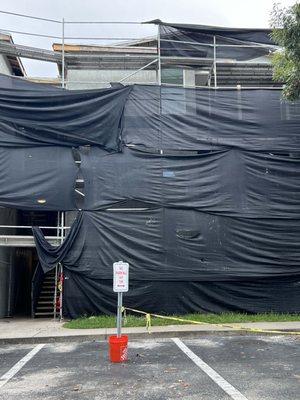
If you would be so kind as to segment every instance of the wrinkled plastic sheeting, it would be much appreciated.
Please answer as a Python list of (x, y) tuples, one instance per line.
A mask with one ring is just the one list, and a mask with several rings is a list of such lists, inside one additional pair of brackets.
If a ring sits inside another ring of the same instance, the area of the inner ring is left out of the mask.
[(267, 55), (276, 48), (274, 43), (270, 37), (270, 30), (264, 29), (236, 29), (207, 27), (194, 25), (172, 24), (166, 24), (162, 23), (159, 26), (161, 40), (160, 44), (161, 50), (161, 56), (174, 57), (214, 59), (214, 37), (216, 40), (216, 57), (219, 59), (230, 59), (240, 61), (244, 61)]
[(25, 210), (35, 210), (40, 211), (59, 210), (64, 211), (76, 209), (74, 188), (78, 169), (74, 161), (71, 148), (52, 146), (50, 147), (38, 147), (10, 148), (0, 147), (0, 205), (6, 207), (11, 207)]
[(245, 151), (237, 148), (220, 150), (204, 150), (196, 152), (179, 152), (172, 155), (137, 150), (136, 148), (124, 148), (123, 153), (110, 154), (99, 148), (92, 147), (81, 150), (81, 170), (84, 180), (84, 210), (95, 210), (109, 207), (124, 201), (135, 200), (153, 205), (167, 207), (175, 207), (185, 209), (195, 209), (220, 215), (255, 218), (300, 218), (300, 152), (282, 152), (278, 153)]
[(44, 270), (53, 268), (57, 262), (62, 262), (66, 268), (88, 278), (99, 279), (112, 279), (112, 264), (117, 260), (126, 260), (130, 265), (130, 275), (132, 280), (155, 281), (240, 281), (252, 279), (293, 278), (300, 277), (300, 219), (255, 219), (223, 217), (191, 210), (159, 208), (142, 211), (111, 211), (83, 212), (81, 219), (76, 224), (72, 234), (67, 236), (63, 247), (55, 249), (46, 246), (40, 237), (36, 242), (39, 257)]
[(46, 91), (50, 90), (55, 91), (62, 91), (64, 90), (60, 87), (49, 85), (43, 83), (39, 84), (40, 83), (34, 83), (29, 81), (24, 78), (12, 76), (5, 75), (0, 73), (0, 88), (5, 89), (14, 89), (29, 90)]
[[(123, 299), (124, 306), (155, 313), (164, 313), (174, 315), (196, 312), (212, 312), (217, 313), (233, 311), (238, 311), (250, 313), (262, 313), (267, 312), (290, 313), (300, 312), (300, 296), (299, 283), (295, 278), (288, 279), (278, 278), (276, 279), (222, 282), (156, 281), (137, 281), (130, 279), (128, 292), (124, 294)], [(65, 317), (74, 318), (87, 315), (115, 314), (117, 299), (117, 294), (112, 291), (112, 280), (100, 280), (86, 277), (65, 269), (63, 309)]]
[(135, 85), (128, 98), (124, 113), (123, 138), (125, 144), (167, 151), (172, 150), (180, 151), (187, 150), (195, 151), (202, 150), (221, 149), (225, 147), (233, 147), (251, 151), (300, 151), (299, 127), (300, 115), (300, 101), (294, 102), (286, 102), (281, 100), (281, 90), (247, 89), (240, 90), (212, 89), (189, 89), (161, 86), (151, 86)]
[(107, 89), (83, 91), (49, 90), (40, 91), (28, 88), (24, 90), (0, 88), (0, 146), (13, 147), (23, 145), (31, 146), (54, 145), (70, 146), (91, 145), (99, 146), (109, 151), (120, 151), (123, 111), (130, 87), (120, 87)]
[(44, 273), (46, 273), (55, 268), (57, 264), (63, 261), (68, 266), (68, 260), (73, 260), (73, 246), (79, 248), (83, 248), (83, 244), (84, 236), (80, 243), (79, 231), (82, 225), (82, 219), (83, 215), (80, 211), (76, 216), (63, 242), (58, 246), (52, 246), (45, 238), (40, 228), (35, 226), (32, 229), (38, 255), (40, 263)]

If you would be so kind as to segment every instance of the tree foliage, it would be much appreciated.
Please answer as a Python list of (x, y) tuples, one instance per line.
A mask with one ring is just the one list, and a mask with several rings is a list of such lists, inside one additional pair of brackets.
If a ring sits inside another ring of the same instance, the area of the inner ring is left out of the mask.
[(273, 78), (277, 81), (284, 82), (283, 96), (285, 99), (293, 101), (300, 98), (300, 3), (298, 2), (292, 6), (287, 8), (281, 7), (278, 3), (274, 4), (271, 16), (271, 26), (273, 30), (271, 35), (274, 42), (283, 48), (272, 56), (272, 61), (274, 69)]

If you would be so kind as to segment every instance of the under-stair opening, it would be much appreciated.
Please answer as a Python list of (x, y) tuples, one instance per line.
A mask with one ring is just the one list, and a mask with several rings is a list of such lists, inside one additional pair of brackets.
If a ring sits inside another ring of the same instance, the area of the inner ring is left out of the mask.
[[(41, 287), (43, 294), (41, 299), (36, 299), (36, 303), (33, 308), (32, 283), (35, 276), (35, 271), (38, 264), (38, 258), (32, 237), (32, 226), (54, 227), (54, 229), (43, 228), (43, 232), (46, 236), (55, 237), (59, 234), (57, 228), (58, 212), (40, 211), (14, 210), (2, 208), (0, 215), (2, 241), (0, 248), (0, 318), (11, 317), (23, 318), (35, 316), (38, 312), (46, 318), (53, 318), (54, 312), (54, 293), (52, 297), (52, 294), (55, 288), (54, 272), (48, 274), (43, 281)], [(51, 302), (51, 314), (50, 311), (50, 300)]]
[(20, 317), (31, 317), (31, 286), (32, 278), (34, 274), (35, 266), (37, 265), (38, 259), (37, 254), (35, 248), (31, 248), (19, 247), (21, 248), (16, 248), (15, 253), (14, 261), (12, 266), (13, 270), (12, 294), (13, 304), (12, 306), (13, 316)]

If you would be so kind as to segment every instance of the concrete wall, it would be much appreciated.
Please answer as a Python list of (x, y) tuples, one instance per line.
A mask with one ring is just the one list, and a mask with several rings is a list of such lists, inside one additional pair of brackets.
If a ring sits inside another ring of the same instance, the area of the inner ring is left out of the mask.
[(10, 293), (12, 289), (12, 275), (11, 277), (12, 271), (12, 259), (14, 251), (13, 247), (2, 247), (0, 250), (0, 319), (9, 315), (10, 304)]
[(6, 57), (2, 55), (0, 55), (0, 73), (10, 75), (12, 74), (12, 71), (10, 66), (8, 62)]
[[(133, 70), (75, 70), (69, 69), (67, 72), (66, 87), (69, 89), (91, 89), (104, 87), (108, 87), (110, 82), (117, 82), (134, 72)], [(123, 84), (130, 83), (157, 83), (156, 70), (142, 70), (137, 73), (130, 78), (125, 80)]]
[[(11, 305), (10, 303), (12, 298), (11, 293), (13, 290), (13, 265), (15, 252), (15, 248), (11, 247), (5, 247), (1, 246), (0, 249), (0, 319), (10, 314)], [(0, 208), (0, 225), (16, 225), (17, 219), (17, 214), (16, 210), (8, 209), (4, 208)], [(14, 234), (14, 229), (6, 230), (0, 229), (2, 235), (5, 234)]]
[[(109, 82), (117, 82), (134, 72), (133, 70), (79, 70), (69, 69), (67, 73), (66, 86), (67, 88), (72, 90), (81, 89), (93, 89), (97, 88), (110, 87)], [(147, 84), (153, 84), (157, 83), (157, 75), (155, 70), (142, 70), (137, 73), (123, 82), (125, 84), (134, 83)], [(185, 70), (183, 69), (178, 69), (181, 74), (182, 78), (181, 84), (186, 87), (195, 87), (195, 70), (189, 69)], [(169, 69), (165, 69), (162, 77), (163, 83), (165, 78), (168, 83), (166, 76)]]

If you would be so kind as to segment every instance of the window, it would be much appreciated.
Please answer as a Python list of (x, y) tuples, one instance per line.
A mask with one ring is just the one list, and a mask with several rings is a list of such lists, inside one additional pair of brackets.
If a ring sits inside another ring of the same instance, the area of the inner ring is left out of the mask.
[(162, 83), (170, 84), (183, 85), (183, 71), (182, 69), (170, 68), (163, 68), (161, 71), (161, 77)]

